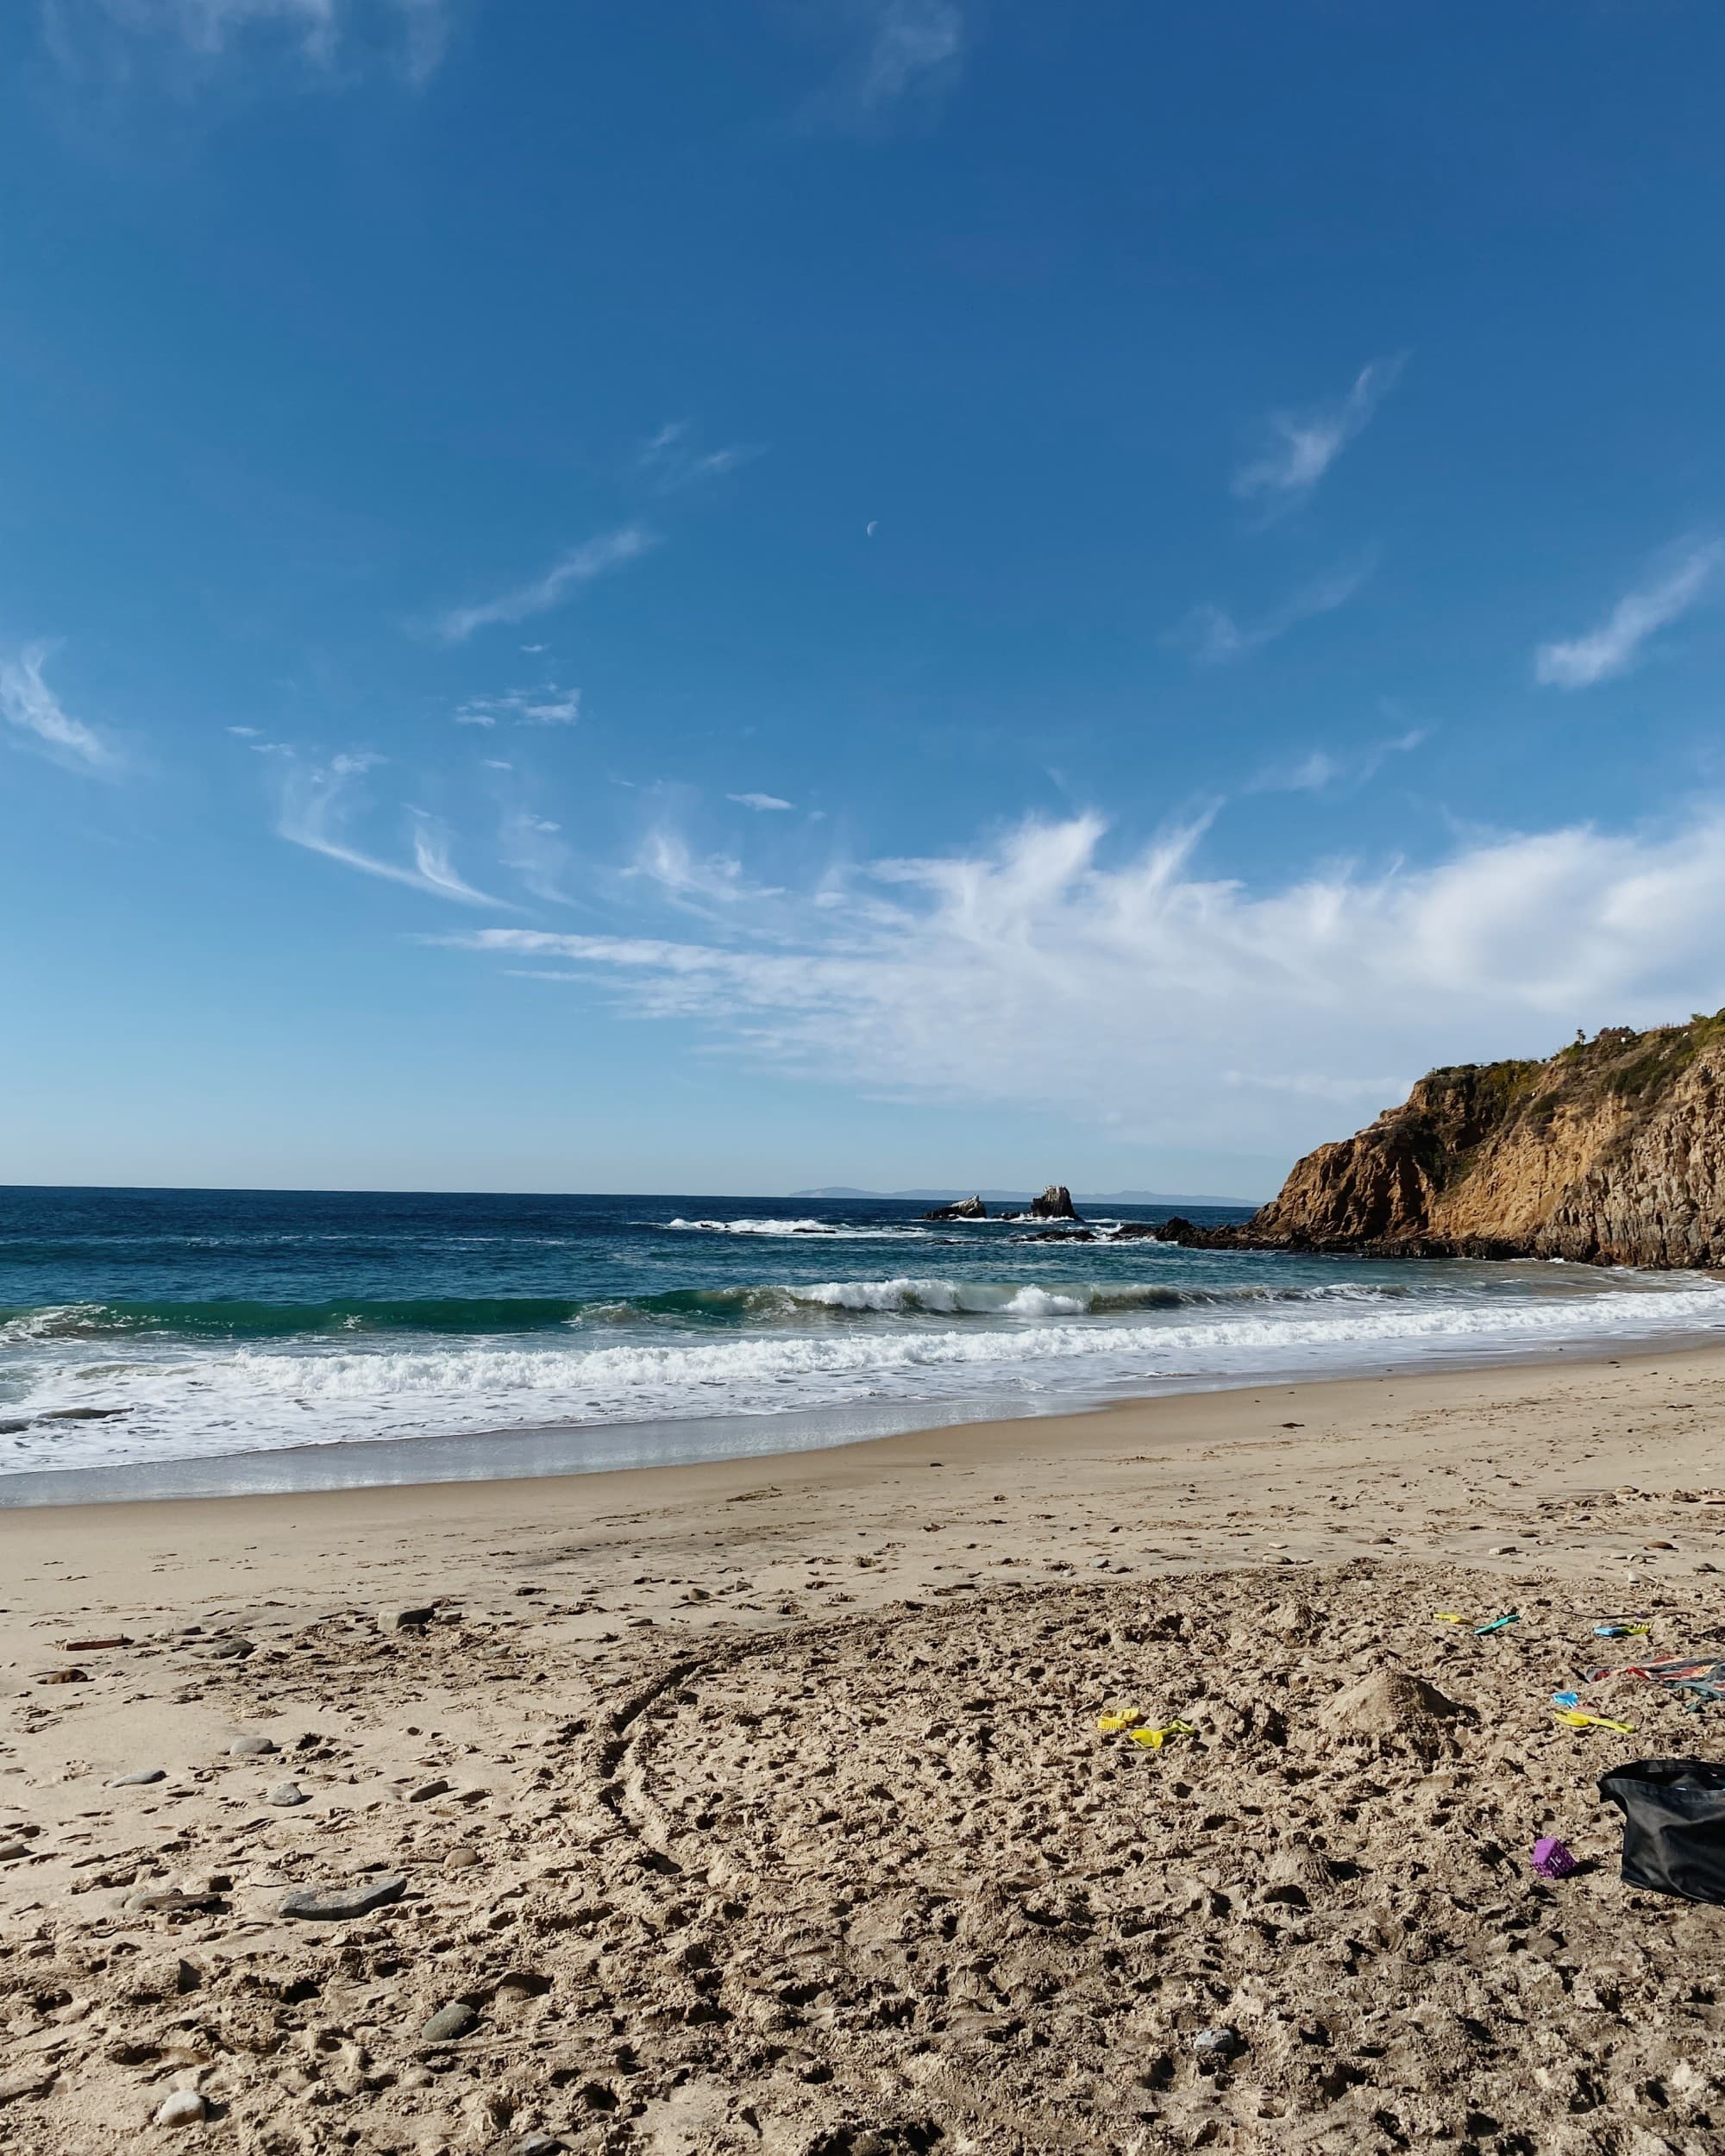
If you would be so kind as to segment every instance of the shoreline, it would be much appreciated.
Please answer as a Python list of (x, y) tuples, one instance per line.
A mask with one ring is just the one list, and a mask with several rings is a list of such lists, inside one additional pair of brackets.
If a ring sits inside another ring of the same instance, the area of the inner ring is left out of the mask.
[(1043, 1407), (975, 1399), (787, 1409), (779, 1413), (669, 1418), (649, 1421), (544, 1425), (397, 1438), (315, 1440), (292, 1446), (87, 1467), (30, 1469), (0, 1473), (0, 1514), (114, 1503), (159, 1504), (185, 1501), (555, 1481), (631, 1474), (673, 1474), (727, 1463), (758, 1465), (904, 1439), (917, 1443), (969, 1428), (1085, 1422), (1164, 1403), (1238, 1394), (1539, 1369), (1621, 1364), (1660, 1355), (1725, 1353), (1725, 1338), (1703, 1341), (1672, 1332), (1552, 1344), (1373, 1358), (1370, 1368), (1311, 1372), (1293, 1369), (1183, 1375), (1129, 1395)]

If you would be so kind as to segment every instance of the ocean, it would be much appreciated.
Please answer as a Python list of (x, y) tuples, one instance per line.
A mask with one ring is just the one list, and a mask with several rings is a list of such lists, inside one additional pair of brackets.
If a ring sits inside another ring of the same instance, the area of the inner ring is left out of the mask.
[(180, 1465), (175, 1489), (271, 1488), (308, 1479), (305, 1460), (340, 1461), (310, 1480), (438, 1479), (777, 1451), (891, 1429), (1067, 1409), (1150, 1392), (1461, 1361), (1478, 1363), (1725, 1331), (1725, 1285), (1709, 1277), (1538, 1263), (1386, 1263), (1183, 1249), (1110, 1236), (1124, 1220), (1164, 1218), (1168, 1208), (1114, 1206), (1090, 1222), (1095, 1241), (1040, 1240), (1036, 1223), (925, 1223), (908, 1201), (0, 1188), (0, 1502), (128, 1488), (106, 1472)]

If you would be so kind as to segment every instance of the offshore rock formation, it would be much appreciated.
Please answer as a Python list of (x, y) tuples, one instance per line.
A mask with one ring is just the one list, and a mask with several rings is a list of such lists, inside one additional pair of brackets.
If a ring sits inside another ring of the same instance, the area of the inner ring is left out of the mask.
[(1273, 1248), (1379, 1256), (1531, 1257), (1663, 1268), (1725, 1264), (1725, 1012), (1644, 1032), (1620, 1026), (1578, 1041), (1546, 1061), (1512, 1061), (1438, 1069), (1417, 1083), (1407, 1100), (1349, 1139), (1321, 1146), (1296, 1164), (1277, 1197), (1239, 1228), (1200, 1229), (1178, 1218), (1163, 1225), (1163, 1238), (1195, 1246)]
[[(1024, 1219), (1078, 1220), (1067, 1186), (1050, 1185), (1029, 1204), (1028, 1212), (1004, 1211), (996, 1217), (1007, 1222)], [(982, 1220), (990, 1218), (980, 1194), (937, 1207), (919, 1217), (925, 1221)]]

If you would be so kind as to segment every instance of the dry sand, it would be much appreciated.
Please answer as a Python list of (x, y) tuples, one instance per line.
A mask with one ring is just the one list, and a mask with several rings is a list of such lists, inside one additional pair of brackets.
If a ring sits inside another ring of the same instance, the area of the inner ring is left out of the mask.
[[(0, 1514), (0, 2146), (24, 2155), (154, 2145), (260, 2153), (589, 2149), (872, 2156), (906, 2152), (1443, 2150), (1619, 2156), (1725, 2150), (1725, 1912), (1625, 1890), (1596, 1775), (1643, 1754), (1725, 1755), (1715, 1722), (1629, 1679), (1585, 1695), (1635, 1735), (1559, 1724), (1548, 1698), (1581, 1665), (1721, 1642), (1725, 1357), (1665, 1351), (1639, 1360), (1261, 1388), (691, 1470)], [(392, 1881), (398, 1897), (348, 1921), (284, 1918), (292, 1888)], [(1098, 1714), (1126, 1703), (1195, 1727), (1157, 1751), (1097, 1730)], [(1555, 1832), (1586, 1862), (1560, 1884), (1530, 1872), (1531, 1841)], [(1651, 1641), (1595, 1642), (1591, 1622), (1625, 1606), (1653, 1613)], [(1394, 1673), (1427, 1677), (1459, 1713), (1410, 1709)], [(1514, 1609), (1521, 1622), (1484, 1638), (1435, 1617)], [(1214, 2028), (1238, 2036), (1232, 2059), (1194, 2049)], [(193, 2123), (152, 2123), (177, 2092)]]

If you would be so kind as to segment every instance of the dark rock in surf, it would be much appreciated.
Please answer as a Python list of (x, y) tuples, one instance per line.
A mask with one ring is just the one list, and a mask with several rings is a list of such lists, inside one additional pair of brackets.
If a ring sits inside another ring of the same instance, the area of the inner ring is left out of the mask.
[(936, 1208), (920, 1217), (928, 1221), (985, 1219), (989, 1216), (979, 1194)]
[(1064, 1186), (1051, 1185), (1037, 1198), (1032, 1200), (1029, 1209), (1031, 1218), (1042, 1219), (1077, 1219), (1069, 1188)]

